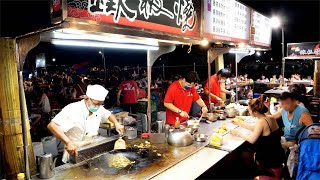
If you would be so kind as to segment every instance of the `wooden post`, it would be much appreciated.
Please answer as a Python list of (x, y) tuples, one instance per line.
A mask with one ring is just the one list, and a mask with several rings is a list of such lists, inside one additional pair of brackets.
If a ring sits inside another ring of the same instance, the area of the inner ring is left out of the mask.
[[(18, 57), (17, 53), (16, 40), (11, 38), (0, 38), (0, 70), (1, 68), (0, 77), (0, 142), (2, 159), (4, 160), (4, 168), (8, 179), (15, 178), (17, 174), (21, 172), (25, 172), (24, 154), (23, 147), (23, 142), (21, 120), (20, 102), (19, 98), (18, 75), (17, 70), (18, 64), (17, 57)], [(30, 130), (29, 122), (27, 122), (27, 138), (30, 149), (29, 153), (30, 167), (31, 174), (35, 174), (36, 171), (31, 138), (29, 130)]]

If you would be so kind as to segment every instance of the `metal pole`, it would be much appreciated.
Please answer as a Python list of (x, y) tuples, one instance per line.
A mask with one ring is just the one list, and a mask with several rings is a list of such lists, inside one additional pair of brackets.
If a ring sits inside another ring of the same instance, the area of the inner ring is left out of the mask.
[(235, 68), (236, 74), (235, 72), (236, 76), (236, 93), (235, 91), (236, 95), (236, 102), (238, 102), (238, 55), (236, 52), (235, 64)]
[(151, 59), (151, 52), (149, 49), (147, 52), (147, 71), (148, 87), (148, 93), (147, 91), (148, 97), (147, 113), (148, 121), (148, 133), (151, 133), (151, 128), (152, 122), (151, 115), (152, 117), (151, 102), (151, 74), (152, 70)]
[(209, 111), (212, 112), (211, 103), (211, 98), (210, 94), (211, 96), (210, 84), (211, 70), (210, 55), (210, 48), (207, 52), (207, 56), (208, 70), (208, 81), (207, 79), (208, 83), (208, 93), (209, 107)]
[(284, 81), (285, 75), (284, 77), (285, 73), (285, 61), (284, 56), (285, 56), (284, 41), (284, 30), (282, 26), (281, 30), (282, 38), (282, 70), (281, 74), (283, 77), (283, 85), (285, 83)]
[(196, 72), (196, 70), (195, 65), (196, 67), (195, 61), (194, 63), (194, 67), (193, 71)]
[(18, 72), (19, 90), (20, 107), (21, 111), (21, 119), (22, 129), (23, 141), (24, 155), (26, 174), (26, 179), (30, 180), (30, 170), (29, 159), (29, 155), (28, 157), (29, 151), (28, 146), (29, 146), (27, 138), (27, 127), (26, 123), (27, 119), (27, 114), (25, 105), (26, 103), (24, 90), (23, 81), (23, 76), (22, 71), (20, 71)]
[(104, 84), (106, 85), (107, 69), (106, 71), (106, 62), (104, 52), (103, 50), (102, 55), (104, 66)]
[(165, 67), (164, 63), (162, 67), (163, 69), (163, 79), (165, 79)]

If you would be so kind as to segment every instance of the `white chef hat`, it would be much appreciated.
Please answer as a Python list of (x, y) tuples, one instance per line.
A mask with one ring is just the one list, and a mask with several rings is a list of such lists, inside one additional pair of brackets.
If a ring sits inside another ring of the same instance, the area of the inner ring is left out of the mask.
[(99, 85), (88, 85), (86, 93), (86, 95), (90, 98), (94, 100), (100, 101), (104, 101), (109, 91), (104, 88), (103, 86)]

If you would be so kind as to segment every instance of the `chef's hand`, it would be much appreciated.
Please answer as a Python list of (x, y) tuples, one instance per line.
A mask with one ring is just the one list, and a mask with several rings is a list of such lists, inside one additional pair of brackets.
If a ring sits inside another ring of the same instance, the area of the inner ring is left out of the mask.
[(117, 132), (120, 134), (124, 134), (124, 126), (122, 125), (118, 122), (116, 124), (115, 122), (115, 127)]
[(240, 136), (240, 134), (241, 134), (239, 130), (234, 129), (229, 131), (231, 132), (230, 133), (235, 136)]
[(219, 100), (219, 104), (221, 107), (225, 107), (225, 104), (223, 100), (221, 100), (220, 102)]
[(183, 111), (180, 113), (180, 116), (185, 118), (189, 118), (189, 116), (187, 112)]
[(66, 144), (65, 148), (69, 154), (73, 156), (73, 155), (78, 156), (77, 147), (71, 142), (70, 142)]
[(208, 112), (208, 108), (205, 106), (203, 107), (202, 107), (201, 111), (202, 109), (202, 115), (204, 115)]

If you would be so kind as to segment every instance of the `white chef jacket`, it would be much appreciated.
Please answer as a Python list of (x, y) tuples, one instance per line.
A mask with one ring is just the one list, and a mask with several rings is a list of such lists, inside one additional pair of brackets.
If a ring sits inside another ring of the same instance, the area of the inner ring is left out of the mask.
[(102, 121), (107, 121), (107, 120), (111, 114), (111, 112), (107, 110), (103, 107), (101, 106), (98, 110), (97, 112), (92, 113), (92, 115), (90, 116), (84, 100), (80, 100), (82, 101), (75, 102), (68, 105), (62, 109), (62, 111), (55, 116), (52, 121), (59, 125), (62, 130), (68, 135), (68, 131), (75, 128), (77, 129), (77, 132), (76, 137), (68, 137), (73, 141), (75, 140), (82, 141), (83, 137), (87, 135), (96, 135), (99, 129), (100, 123)]

